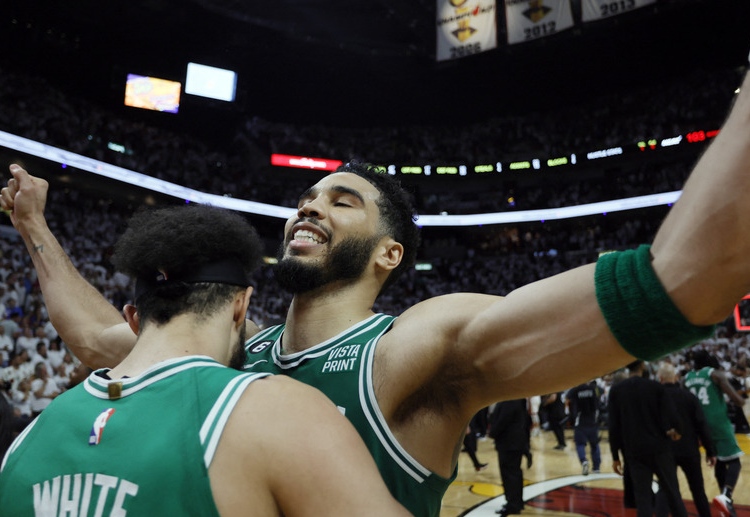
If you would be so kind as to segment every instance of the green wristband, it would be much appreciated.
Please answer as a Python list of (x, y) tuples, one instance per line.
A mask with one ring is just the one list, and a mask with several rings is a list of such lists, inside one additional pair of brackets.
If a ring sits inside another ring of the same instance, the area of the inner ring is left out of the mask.
[(713, 335), (715, 326), (695, 326), (684, 317), (668, 295), (652, 268), (649, 245), (641, 245), (638, 249), (605, 254), (600, 257), (596, 265), (595, 280), (597, 301), (610, 329), (622, 347), (634, 357), (644, 360), (654, 360)]

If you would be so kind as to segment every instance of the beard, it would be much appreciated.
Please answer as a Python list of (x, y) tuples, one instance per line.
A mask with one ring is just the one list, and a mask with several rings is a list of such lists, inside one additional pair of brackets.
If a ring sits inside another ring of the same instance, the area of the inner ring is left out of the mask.
[(246, 355), (245, 349), (244, 347), (246, 339), (246, 335), (245, 324), (243, 324), (239, 332), (238, 341), (234, 349), (228, 365), (231, 368), (238, 370), (242, 370), (245, 363)]
[(281, 245), (277, 254), (278, 262), (274, 268), (274, 276), (281, 287), (289, 292), (296, 294), (309, 292), (334, 282), (344, 282), (356, 280), (362, 276), (374, 250), (381, 236), (371, 237), (349, 237), (330, 249), (327, 254), (323, 263), (309, 264), (294, 256), (284, 256), (285, 244)]

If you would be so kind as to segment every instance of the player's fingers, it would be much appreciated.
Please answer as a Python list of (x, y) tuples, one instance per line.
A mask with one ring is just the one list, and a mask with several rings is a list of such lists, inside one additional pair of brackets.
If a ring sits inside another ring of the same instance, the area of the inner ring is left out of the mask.
[(16, 164), (10, 164), (10, 171), (13, 177), (8, 183), (10, 187), (11, 183), (12, 183), (19, 189), (27, 182), (31, 181), (31, 177), (25, 169), (20, 166)]
[(44, 197), (49, 185), (47, 181), (41, 178), (32, 176), (22, 167), (16, 164), (12, 164), (10, 167), (10, 171), (13, 177), (8, 183), (9, 187), (16, 190), (11, 192), (14, 196), (18, 190), (27, 190), (33, 188), (41, 192)]
[(5, 211), (9, 211), (13, 209), (13, 197), (10, 193), (8, 187), (4, 187), (0, 192), (0, 208)]
[(5, 187), (8, 191), (11, 197), (15, 196), (15, 194), (17, 191), (18, 187), (18, 183), (16, 179), (14, 178), (10, 178), (12, 179), (9, 179), (6, 187)]
[(17, 174), (18, 174), (22, 172), (29, 174), (21, 166), (15, 163), (14, 163), (9, 166), (9, 169), (11, 173), (15, 178)]

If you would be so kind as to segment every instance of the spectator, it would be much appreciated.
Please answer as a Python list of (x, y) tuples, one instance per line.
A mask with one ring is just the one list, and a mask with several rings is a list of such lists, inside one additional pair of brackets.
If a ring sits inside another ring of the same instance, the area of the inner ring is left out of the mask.
[(15, 349), (15, 344), (12, 338), (6, 334), (6, 327), (0, 324), (0, 367), (6, 367), (9, 365), (10, 357), (13, 353)]
[(2, 321), (0, 321), (0, 325), (4, 326), (6, 330), (5, 334), (15, 341), (21, 334), (21, 324), (20, 326), (21, 316), (20, 309), (16, 308), (8, 308), (5, 312)]
[[(49, 341), (45, 337), (43, 341), (48, 342), (47, 349), (47, 355), (50, 365), (55, 369), (63, 363), (67, 350), (64, 346), (59, 338)], [(44, 334), (44, 330), (40, 327), (37, 331), (37, 337), (40, 333)]]
[(21, 333), (16, 340), (16, 345), (17, 349), (24, 349), (29, 351), (32, 356), (37, 350), (37, 344), (39, 343), (39, 339), (35, 336), (33, 330), (29, 327), (24, 327), (21, 329)]
[(33, 368), (29, 358), (29, 354), (27, 350), (23, 349), (11, 355), (10, 364), (9, 366), (0, 370), (0, 380), (7, 386), (11, 387), (21, 380), (33, 376)]
[(43, 362), (35, 363), (34, 370), (34, 377), (31, 383), (31, 392), (33, 397), (31, 401), (32, 416), (36, 418), (61, 392), (49, 374), (46, 366)]
[(10, 391), (10, 401), (16, 423), (15, 428), (16, 432), (20, 432), (24, 428), (32, 421), (34, 417), (31, 405), (33, 399), (33, 395), (31, 391), (32, 377), (26, 377), (15, 383)]
[(46, 344), (43, 342), (38, 342), (36, 345), (36, 350), (31, 356), (31, 363), (35, 365), (44, 364), (50, 377), (54, 375), (54, 369), (51, 363)]

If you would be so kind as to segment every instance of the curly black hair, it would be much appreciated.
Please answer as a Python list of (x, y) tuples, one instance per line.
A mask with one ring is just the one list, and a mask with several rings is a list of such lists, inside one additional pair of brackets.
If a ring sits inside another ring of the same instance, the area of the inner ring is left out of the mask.
[[(202, 266), (230, 259), (240, 264), (246, 279), (260, 265), (263, 253), (263, 245), (256, 231), (242, 215), (228, 210), (202, 205), (182, 205), (169, 207), (139, 209), (128, 222), (128, 227), (115, 246), (112, 262), (117, 269), (135, 278), (152, 277), (159, 271), (167, 272), (170, 278), (186, 277)], [(159, 324), (167, 322), (173, 317), (184, 312), (190, 312), (207, 317), (238, 291), (249, 285), (249, 279), (245, 286), (208, 282), (191, 283), (185, 282), (168, 282), (138, 297), (137, 304), (142, 324), (152, 318)]]
[(393, 270), (381, 288), (381, 292), (396, 281), (404, 271), (413, 266), (416, 261), (417, 252), (420, 242), (419, 228), (415, 223), (417, 215), (412, 198), (396, 178), (386, 173), (382, 168), (370, 163), (355, 161), (351, 161), (337, 168), (335, 172), (345, 172), (357, 175), (366, 180), (376, 188), (380, 194), (377, 204), (379, 209), (384, 230), (404, 247), (404, 255), (398, 267)]
[(695, 369), (699, 370), (705, 367), (721, 368), (720, 364), (717, 358), (712, 354), (707, 351), (702, 349), (697, 349), (691, 354), (691, 358)]

